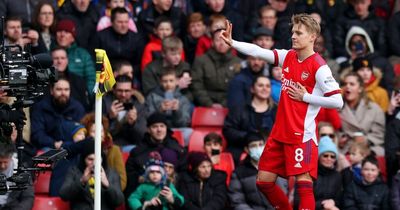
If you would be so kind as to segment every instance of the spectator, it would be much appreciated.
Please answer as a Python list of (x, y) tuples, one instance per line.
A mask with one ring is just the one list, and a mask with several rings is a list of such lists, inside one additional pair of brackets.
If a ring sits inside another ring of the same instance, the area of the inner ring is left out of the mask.
[(344, 12), (337, 20), (334, 29), (333, 43), (335, 43), (334, 48), (335, 53), (335, 57), (346, 56), (343, 47), (345, 43), (344, 41), (347, 33), (354, 26), (358, 26), (364, 29), (368, 34), (375, 48), (375, 51), (384, 56), (387, 54), (386, 37), (385, 35), (386, 25), (384, 21), (376, 16), (372, 11), (371, 4), (371, 0), (352, 0), (348, 2), (351, 6), (347, 8)]
[[(330, 28), (327, 27), (326, 24), (325, 20), (321, 18), (322, 13), (320, 12), (312, 12), (310, 15), (315, 19), (318, 24), (320, 24), (321, 28), (320, 36), (322, 36), (324, 40), (324, 50), (331, 55), (333, 54), (332, 34)], [(315, 48), (315, 45), (314, 46)]]
[(346, 37), (345, 48), (347, 52), (350, 59), (348, 63), (341, 63), (342, 69), (347, 66), (351, 64), (355, 59), (355, 58), (363, 56), (368, 58), (375, 66), (382, 70), (383, 76), (380, 85), (384, 88), (389, 92), (391, 92), (393, 88), (393, 78), (395, 77), (393, 68), (387, 59), (379, 55), (374, 48), (375, 47), (366, 31), (362, 28), (358, 26), (353, 26), (348, 32)]
[(69, 71), (78, 75), (84, 78), (86, 82), (87, 88), (88, 91), (92, 91), (95, 83), (95, 71), (94, 64), (90, 55), (87, 50), (78, 46), (76, 42), (75, 43), (76, 37), (76, 30), (75, 23), (71, 20), (65, 19), (58, 22), (56, 30), (56, 37), (57, 45), (66, 49), (68, 57), (68, 63)]
[(273, 31), (267, 28), (261, 27), (260, 27), (255, 30), (253, 36), (254, 34), (253, 43), (254, 43), (263, 48), (268, 49), (272, 49), (275, 43), (273, 37)]
[(178, 161), (179, 159), (177, 170), (180, 170), (182, 166), (184, 157), (184, 149), (177, 142), (172, 136), (172, 132), (167, 125), (167, 121), (164, 115), (158, 113), (154, 113), (148, 117), (147, 122), (147, 131), (144, 137), (136, 147), (130, 151), (129, 157), (126, 163), (126, 168), (128, 180), (127, 189), (126, 187), (125, 194), (128, 196), (134, 191), (139, 184), (139, 176), (144, 172), (143, 168), (145, 164), (148, 160), (149, 154), (154, 151), (160, 151), (164, 148), (170, 149), (174, 151), (178, 154)]
[(56, 47), (51, 51), (51, 55), (53, 60), (53, 64), (59, 76), (63, 77), (67, 79), (71, 85), (70, 87), (71, 97), (79, 101), (84, 107), (86, 111), (90, 111), (92, 108), (91, 104), (93, 100), (89, 95), (87, 88), (86, 81), (80, 76), (72, 72), (70, 72), (68, 66), (69, 62), (67, 52), (64, 48), (60, 47)]
[[(231, 207), (235, 210), (269, 209), (273, 209), (273, 208), (266, 198), (260, 193), (256, 186), (256, 178), (258, 170), (258, 163), (265, 145), (265, 138), (257, 133), (249, 133), (246, 137), (246, 146), (243, 148), (247, 155), (246, 157), (233, 172), (228, 194), (230, 199)], [(282, 178), (278, 177), (277, 183), (284, 192), (287, 193), (288, 184), (286, 180)]]
[(343, 186), (347, 186), (354, 180), (361, 181), (361, 164), (364, 159), (371, 153), (369, 147), (364, 143), (366, 142), (355, 142), (350, 146), (349, 151), (350, 154), (349, 159), (351, 164), (352, 165), (346, 168), (341, 172), (343, 177)]
[(56, 43), (55, 36), (55, 30), (56, 26), (55, 17), (55, 9), (52, 4), (45, 1), (41, 1), (35, 8), (34, 15), (34, 19), (32, 19), (32, 24), (37, 31), (39, 32), (38, 45), (39, 45), (41, 49), (45, 49), (49, 53), (51, 49), (55, 44)]
[(374, 156), (371, 156), (362, 161), (362, 167), (361, 171), (362, 177), (362, 181), (358, 181), (356, 180), (352, 182), (345, 188), (342, 209), (346, 210), (351, 209), (374, 209), (387, 210), (391, 209), (390, 205), (389, 190), (385, 183), (382, 180), (379, 167), (378, 162)]
[(281, 87), (282, 81), (281, 83), (282, 75), (282, 67), (278, 66), (270, 66), (271, 74), (270, 72), (271, 90), (271, 96), (274, 102), (277, 103), (279, 102), (280, 95), (281, 91)]
[[(156, 19), (154, 29), (154, 33), (150, 35), (150, 42), (145, 46), (141, 63), (141, 67), (142, 71), (144, 71), (146, 66), (154, 60), (161, 58), (162, 42), (162, 40), (166, 38), (167, 37), (172, 36), (174, 32), (173, 29), (171, 20), (165, 17), (158, 17), (160, 18)], [(180, 50), (182, 60), (184, 60), (184, 54), (183, 50)]]
[(206, 33), (200, 37), (197, 43), (196, 49), (195, 52), (195, 58), (200, 56), (207, 52), (211, 47), (212, 45), (212, 34), (218, 30), (223, 29), (225, 29), (225, 25), (226, 17), (220, 14), (214, 14), (209, 17), (208, 24), (206, 29)]
[(40, 0), (20, 1), (6, 0), (2, 0), (4, 1), (0, 1), (0, 17), (20, 17), (24, 19), (22, 19), (23, 25), (29, 25), (32, 21), (32, 12), (36, 6), (37, 5), (39, 4)]
[(139, 67), (145, 40), (142, 34), (129, 30), (129, 19), (130, 19), (128, 11), (124, 8), (118, 7), (111, 10), (111, 26), (97, 33), (92, 43), (92, 48), (100, 48), (106, 50), (108, 56), (112, 62), (123, 59), (129, 61), (134, 68)]
[(247, 56), (246, 64), (237, 75), (236, 74), (229, 83), (227, 94), (227, 105), (230, 109), (247, 104), (252, 99), (251, 87), (253, 83), (255, 78), (264, 74), (263, 70), (266, 63), (265, 61), (259, 58), (254, 57), (250, 56)]
[[(400, 169), (393, 177), (391, 192), (391, 202), (393, 209), (394, 210), (399, 210), (400, 208)], [(400, 154), (400, 153), (398, 153), (397, 156), (398, 159)], [(400, 162), (400, 161), (398, 161), (398, 165)]]
[(388, 22), (388, 42), (391, 54), (389, 55), (393, 55), (399, 57), (400, 55), (400, 43), (396, 40), (399, 40), (400, 38), (400, 11), (395, 12)]
[[(118, 173), (120, 179), (121, 191), (125, 190), (127, 182), (126, 171), (121, 151), (120, 146), (114, 145), (111, 134), (109, 132), (109, 122), (106, 117), (102, 116), (101, 129), (101, 133), (102, 151), (106, 155), (106, 159), (108, 167), (112, 169)], [(95, 128), (96, 130), (95, 121), (95, 113), (93, 112), (85, 115), (81, 120), (81, 122), (85, 128), (88, 132), (88, 136), (94, 139), (95, 137)]]
[(167, 120), (169, 126), (178, 130), (181, 130), (184, 136), (185, 141), (185, 145), (188, 145), (189, 139), (193, 129), (190, 128), (191, 118), (191, 104), (189, 100), (181, 93), (178, 87), (178, 79), (176, 73), (174, 69), (165, 70), (161, 73), (160, 78), (160, 86), (157, 88), (152, 90), (146, 99), (146, 105), (149, 114), (157, 112), (164, 114)]
[(191, 65), (193, 64), (195, 57), (196, 47), (198, 43), (200, 38), (205, 35), (206, 31), (206, 25), (202, 14), (197, 12), (190, 14), (188, 18), (187, 19), (187, 35), (184, 37), (183, 42), (187, 62)]
[(223, 129), (223, 133), (227, 140), (228, 145), (228, 149), (233, 155), (236, 165), (238, 165), (240, 157), (246, 144), (245, 137), (250, 133), (260, 133), (262, 136), (267, 137), (272, 128), (275, 118), (277, 107), (274, 103), (271, 97), (271, 91), (270, 80), (264, 76), (260, 76), (254, 79), (251, 90), (253, 96), (251, 101), (244, 105), (230, 110), (225, 120)]
[[(318, 154), (319, 158), (318, 159), (318, 177), (314, 184), (314, 190), (317, 210), (339, 210), (341, 205), (342, 191), (342, 179), (340, 173), (336, 170), (338, 158), (339, 153), (336, 146), (331, 138), (327, 136), (321, 138), (318, 147), (319, 147)], [(298, 206), (299, 198), (297, 193), (295, 193), (295, 206)]]
[[(60, 197), (64, 200), (70, 202), (71, 210), (90, 209), (94, 209), (94, 192), (95, 194), (94, 185), (95, 182), (94, 177), (94, 165), (95, 161), (94, 146), (94, 141), (89, 139), (81, 154), (78, 166), (74, 166), (70, 168), (66, 176), (66, 178), (60, 190)], [(120, 182), (118, 174), (112, 169), (107, 167), (107, 161), (102, 161), (101, 169), (101, 190), (102, 196), (101, 203), (102, 209), (108, 210), (109, 209), (114, 209), (123, 203), (124, 198), (120, 186)], [(104, 153), (102, 155), (102, 160), (106, 159)]]
[[(26, 189), (20, 190), (14, 190), (7, 192), (7, 189), (0, 197), (0, 205), (2, 209), (8, 209), (12, 210), (23, 209), (32, 209), (34, 201), (34, 194), (33, 187), (28, 185)], [(6, 178), (10, 178), (14, 174), (14, 170), (18, 163), (12, 159), (15, 150), (14, 145), (8, 140), (2, 139), (2, 142), (0, 144), (0, 174)]]
[(202, 56), (195, 59), (192, 70), (193, 78), (192, 85), (193, 95), (198, 106), (217, 107), (226, 107), (226, 96), (229, 82), (240, 70), (240, 59), (231, 53), (231, 47), (225, 43), (219, 35), (219, 30), (213, 33), (213, 46)]
[(383, 112), (376, 103), (369, 100), (366, 96), (364, 83), (361, 77), (355, 73), (349, 73), (344, 79), (344, 85), (343, 89), (344, 95), (344, 107), (340, 112), (340, 116), (342, 120), (342, 129), (348, 136), (353, 137), (355, 132), (361, 132), (365, 134), (368, 142), (371, 146), (371, 149), (378, 155), (383, 155), (384, 151), (383, 144), (384, 144), (385, 122), (385, 116)]
[(183, 208), (186, 210), (207, 210), (209, 209), (220, 210), (224, 209), (227, 198), (226, 175), (224, 172), (213, 170), (211, 161), (207, 154), (200, 152), (194, 152), (189, 154), (188, 161), (190, 170), (183, 173), (177, 185), (178, 192), (179, 192), (184, 196), (185, 200)]
[(171, 149), (164, 147), (160, 152), (160, 154), (164, 163), (164, 167), (168, 181), (169, 182), (175, 185), (176, 185), (177, 182), (179, 177), (178, 176), (177, 168), (178, 164), (178, 153), (175, 151)]
[(148, 95), (150, 91), (156, 88), (160, 83), (160, 74), (167, 69), (174, 68), (179, 79), (178, 83), (180, 89), (185, 96), (191, 101), (193, 97), (189, 88), (192, 79), (190, 75), (190, 67), (188, 63), (184, 62), (182, 57), (183, 47), (182, 42), (179, 38), (174, 36), (170, 36), (165, 38), (162, 42), (162, 51), (161, 53), (162, 59), (156, 59), (152, 62), (144, 69), (143, 74), (142, 83), (143, 81), (143, 91), (145, 95)]
[(326, 46), (325, 43), (325, 37), (320, 35), (316, 40), (314, 46), (314, 51), (320, 54), (324, 59), (327, 63), (327, 64), (330, 68), (332, 72), (332, 76), (334, 77), (336, 81), (339, 81), (339, 74), (340, 66), (337, 61), (331, 58), (332, 54), (328, 51)]
[(357, 57), (353, 62), (353, 71), (362, 77), (363, 81), (365, 85), (365, 91), (369, 99), (379, 105), (382, 110), (386, 113), (389, 105), (389, 101), (388, 94), (386, 90), (379, 86), (380, 81), (382, 78), (382, 74), (380, 69), (374, 68), (373, 64), (370, 59), (362, 57)]
[(268, 5), (261, 7), (259, 10), (259, 19), (258, 21), (260, 26), (264, 28), (266, 28), (272, 31), (274, 31), (278, 20), (277, 13), (277, 11), (269, 5)]
[(76, 41), (77, 45), (89, 51), (90, 38), (91, 39), (93, 34), (95, 34), (96, 30), (97, 23), (100, 17), (99, 13), (94, 4), (89, 0), (67, 0), (61, 7), (57, 12), (57, 16), (58, 20), (68, 19), (73, 21), (72, 22), (76, 25), (75, 34), (74, 36)]
[(183, 37), (184, 33), (185, 25), (185, 16), (180, 9), (172, 6), (173, 1), (152, 0), (149, 6), (140, 13), (138, 19), (138, 27), (147, 35), (152, 34), (155, 27), (155, 23), (157, 19), (161, 16), (166, 17), (172, 21), (173, 30), (178, 37)]
[(154, 157), (150, 157), (146, 164), (144, 175), (144, 183), (140, 184), (136, 190), (129, 196), (128, 201), (130, 208), (134, 210), (158, 208), (163, 210), (174, 209), (180, 208), (183, 204), (184, 200), (183, 196), (178, 193), (173, 183), (168, 182), (166, 171), (164, 168), (164, 164), (159, 153), (153, 152)]
[[(100, 31), (105, 29), (111, 26), (112, 24), (111, 18), (112, 10), (119, 7), (120, 8), (124, 8), (127, 10), (128, 10), (128, 6), (125, 4), (128, 3), (124, 0), (107, 0), (106, 3), (107, 8), (105, 9), (104, 16), (102, 16), (99, 20), (97, 24), (97, 31)], [(138, 30), (135, 23), (131, 17), (129, 17), (128, 24), (128, 26), (129, 30), (137, 34)]]
[(268, 0), (269, 3), (272, 8), (273, 9), (277, 12), (276, 15), (278, 19), (275, 27), (274, 32), (275, 48), (280, 49), (290, 49), (291, 47), (291, 30), (290, 23), (292, 15), (294, 15), (295, 11), (295, 2), (287, 0)]
[[(125, 75), (131, 78), (132, 78), (133, 84), (133, 89), (137, 90), (141, 90), (142, 88), (142, 84), (140, 78), (140, 71), (135, 71), (132, 65), (129, 61), (125, 60), (117, 60), (112, 63), (113, 69), (113, 73), (115, 78), (120, 75)], [(144, 103), (144, 97), (141, 99), (138, 100), (142, 103)]]
[[(132, 88), (132, 79), (125, 75), (121, 75), (115, 78), (116, 82), (112, 92), (110, 92), (103, 97), (103, 113), (107, 115), (110, 122), (110, 132), (115, 140), (114, 142), (121, 147), (138, 144), (143, 137), (145, 131), (146, 121), (146, 111), (144, 105), (138, 101), (137, 93), (138, 94), (142, 95)], [(123, 150), (129, 151), (132, 147), (123, 148)]]
[(61, 131), (62, 131), (63, 122), (73, 121), (77, 122), (84, 116), (84, 108), (78, 101), (70, 97), (70, 84), (66, 78), (59, 78), (57, 82), (51, 85), (50, 90), (50, 96), (46, 96), (32, 107), (31, 112), (31, 142), (39, 149), (45, 148), (45, 147), (58, 149), (72, 143), (68, 138), (63, 135)]
[(14, 45), (18, 45), (23, 49), (27, 49), (31, 47), (31, 51), (33, 54), (37, 54), (45, 51), (38, 43), (39, 35), (37, 31), (29, 29), (30, 30), (24, 31), (22, 29), (22, 19), (19, 17), (8, 17), (5, 22), (4, 33), (5, 37), (4, 42), (5, 46)]

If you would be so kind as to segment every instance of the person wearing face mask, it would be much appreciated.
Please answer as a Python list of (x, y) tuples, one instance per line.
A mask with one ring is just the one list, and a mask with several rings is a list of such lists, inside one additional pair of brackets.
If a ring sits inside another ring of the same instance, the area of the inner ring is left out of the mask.
[[(259, 160), (264, 149), (265, 142), (265, 138), (259, 133), (249, 133), (246, 137), (247, 142), (244, 150), (248, 155), (234, 171), (231, 180), (228, 191), (228, 195), (231, 203), (232, 209), (237, 210), (269, 209), (273, 209), (273, 208), (266, 198), (260, 193), (256, 186), (256, 179), (258, 167)], [(287, 193), (288, 185), (287, 180), (282, 178), (278, 178), (277, 183), (284, 192)]]

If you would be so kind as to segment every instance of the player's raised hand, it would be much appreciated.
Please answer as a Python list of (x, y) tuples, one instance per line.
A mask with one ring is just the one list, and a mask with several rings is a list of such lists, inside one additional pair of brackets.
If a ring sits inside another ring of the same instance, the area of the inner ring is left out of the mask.
[(303, 101), (303, 97), (306, 92), (307, 94), (307, 91), (305, 87), (298, 82), (296, 84), (292, 84), (287, 88), (289, 97), (295, 100), (299, 101)]
[(220, 37), (230, 46), (232, 46), (232, 23), (228, 20), (226, 20), (225, 24), (226, 28), (225, 30), (222, 30), (221, 34), (220, 32)]

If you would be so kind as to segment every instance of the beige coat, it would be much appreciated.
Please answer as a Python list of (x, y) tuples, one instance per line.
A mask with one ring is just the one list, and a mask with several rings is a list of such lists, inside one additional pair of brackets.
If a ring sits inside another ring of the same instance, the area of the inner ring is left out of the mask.
[(355, 132), (362, 132), (366, 135), (368, 142), (372, 144), (371, 149), (378, 155), (384, 155), (384, 144), (385, 122), (385, 115), (381, 108), (375, 103), (371, 101), (368, 103), (366, 103), (365, 99), (362, 99), (354, 112), (345, 102), (344, 108), (340, 111), (340, 115), (342, 122), (342, 128), (345, 133), (352, 137)]

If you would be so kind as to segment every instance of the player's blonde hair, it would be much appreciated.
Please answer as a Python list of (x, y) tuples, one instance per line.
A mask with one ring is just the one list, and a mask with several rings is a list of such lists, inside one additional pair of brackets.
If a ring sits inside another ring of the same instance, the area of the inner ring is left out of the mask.
[(299, 14), (297, 14), (292, 16), (291, 23), (292, 27), (294, 25), (300, 24), (304, 26), (308, 32), (314, 33), (318, 36), (317, 37), (320, 35), (321, 29), (320, 24), (313, 18), (309, 14), (303, 13)]

